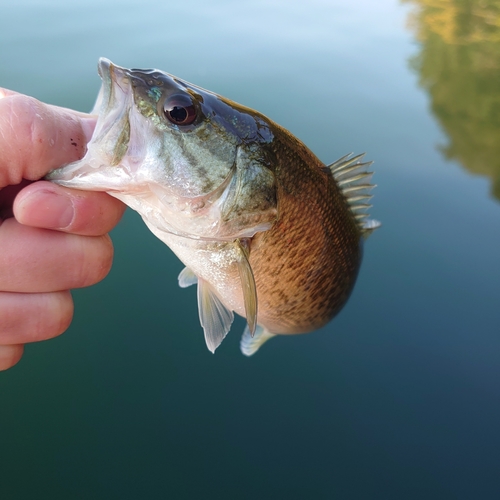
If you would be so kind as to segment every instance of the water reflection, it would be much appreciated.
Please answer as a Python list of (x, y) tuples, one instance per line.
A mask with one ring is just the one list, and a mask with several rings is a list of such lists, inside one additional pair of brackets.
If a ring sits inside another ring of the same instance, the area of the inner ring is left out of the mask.
[(492, 181), (492, 194), (500, 201), (500, 1), (494, 0), (401, 0), (414, 6), (409, 19), (409, 24), (421, 45), (421, 52), (412, 59), (411, 64), (420, 76), (420, 85), (428, 91), (431, 98), (432, 110), (449, 138), (449, 143), (441, 148), (446, 157), (458, 161), (471, 172), (490, 177)]

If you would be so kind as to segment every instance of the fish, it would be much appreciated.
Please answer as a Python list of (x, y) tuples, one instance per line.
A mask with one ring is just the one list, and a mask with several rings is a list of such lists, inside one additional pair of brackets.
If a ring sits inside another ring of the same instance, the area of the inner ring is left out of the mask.
[(349, 154), (328, 165), (319, 160), (298, 138), (263, 114), (162, 71), (154, 69), (126, 69), (102, 57), (97, 65), (102, 84), (93, 112), (98, 115), (95, 130), (82, 159), (54, 170), (47, 175), (48, 180), (70, 188), (107, 192), (138, 212), (150, 230), (173, 251), (185, 266), (178, 277), (180, 288), (197, 285), (198, 312), (207, 347), (213, 354), (229, 331), (235, 314), (245, 317), (247, 323), (240, 344), (242, 353), (250, 357), (269, 339), (282, 335), (308, 333), (326, 325), (344, 306), (354, 286), (361, 263), (364, 239), (381, 224), (368, 216), (372, 173), (368, 169), (372, 162), (363, 161), (364, 155)]

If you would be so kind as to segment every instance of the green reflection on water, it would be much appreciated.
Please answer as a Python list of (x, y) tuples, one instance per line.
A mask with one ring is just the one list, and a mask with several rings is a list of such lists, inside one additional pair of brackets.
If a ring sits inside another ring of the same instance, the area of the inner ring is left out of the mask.
[(411, 60), (412, 67), (420, 74), (420, 85), (427, 90), (431, 98), (432, 110), (449, 138), (449, 144), (440, 148), (446, 157), (458, 161), (471, 172), (490, 177), (492, 181), (492, 195), (500, 201), (500, 2), (493, 0), (401, 0), (415, 7), (410, 16), (409, 25), (415, 32), (422, 51)]

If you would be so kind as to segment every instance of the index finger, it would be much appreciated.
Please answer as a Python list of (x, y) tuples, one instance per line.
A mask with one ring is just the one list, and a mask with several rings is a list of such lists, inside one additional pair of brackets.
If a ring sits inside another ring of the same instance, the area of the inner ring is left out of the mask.
[(20, 183), (22, 179), (37, 180), (41, 178), (50, 171), (64, 164), (81, 159), (86, 149), (86, 144), (90, 140), (96, 121), (96, 117), (64, 108), (45, 104), (33, 98), (5, 89), (0, 89), (0, 189), (8, 185), (15, 185)]

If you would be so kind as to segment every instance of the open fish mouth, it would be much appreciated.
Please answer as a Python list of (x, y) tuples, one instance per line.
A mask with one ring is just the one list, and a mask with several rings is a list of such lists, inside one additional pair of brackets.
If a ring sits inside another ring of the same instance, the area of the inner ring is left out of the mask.
[(128, 114), (130, 110), (130, 105), (133, 100), (133, 92), (129, 77), (126, 69), (115, 65), (108, 59), (100, 57), (98, 65), (98, 72), (102, 80), (101, 88), (92, 113), (98, 114), (98, 119), (92, 140), (97, 141), (101, 140), (105, 137), (116, 122), (122, 123), (125, 113)]
[[(98, 64), (98, 71), (103, 83), (91, 114), (98, 114), (95, 130), (89, 143), (87, 153), (83, 159), (50, 172), (45, 178), (67, 187), (101, 191), (112, 191), (117, 189), (117, 180), (128, 176), (126, 172), (117, 167), (128, 151), (130, 140), (130, 110), (133, 103), (133, 89), (126, 69), (116, 66), (109, 60), (101, 57)], [(109, 172), (109, 167), (114, 167), (113, 172)]]

